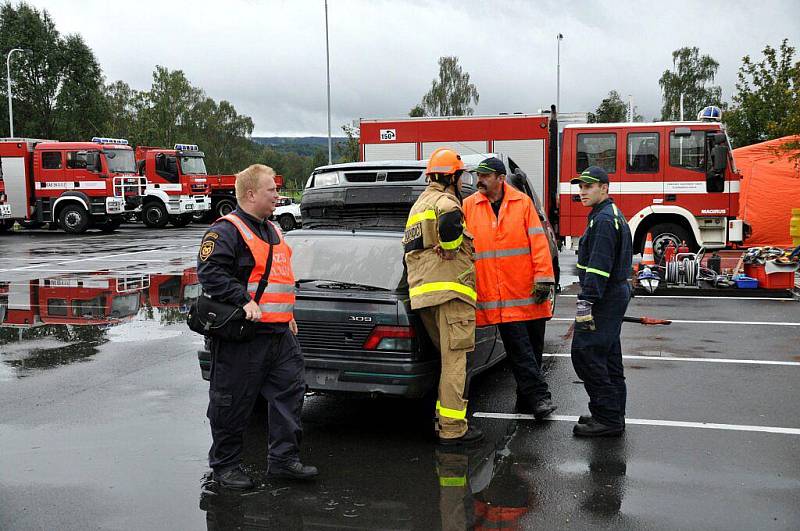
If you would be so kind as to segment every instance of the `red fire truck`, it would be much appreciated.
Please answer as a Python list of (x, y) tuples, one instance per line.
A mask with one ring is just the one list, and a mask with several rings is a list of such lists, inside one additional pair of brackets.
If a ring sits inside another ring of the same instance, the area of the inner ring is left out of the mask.
[(188, 312), (189, 305), (200, 296), (202, 289), (198, 279), (196, 267), (186, 268), (181, 274), (163, 274), (151, 275), (149, 288), (146, 293), (150, 306), (160, 308), (178, 308), (183, 313)]
[(591, 165), (600, 165), (610, 174), (611, 194), (629, 220), (636, 250), (641, 251), (647, 232), (653, 232), (655, 253), (659, 255), (670, 241), (713, 249), (741, 243), (745, 236), (745, 223), (737, 217), (740, 176), (734, 165), (727, 136), (720, 121), (595, 124), (566, 125), (563, 129), (559, 159), (558, 127), (554, 106), (549, 114), (518, 114), (490, 116), (432, 117), (361, 121), (360, 147), (362, 160), (425, 159), (438, 147), (449, 146), (463, 153), (502, 153), (512, 174), (518, 167), (526, 175), (528, 184), (542, 198), (552, 226), (569, 245), (584, 232), (588, 210), (577, 200), (577, 186), (569, 184), (570, 179)]
[(118, 227), (126, 212), (132, 212), (140, 206), (146, 183), (145, 179), (136, 175), (134, 155), (126, 140), (94, 137), (91, 142), (60, 142), (36, 139), (12, 138), (0, 139), (0, 166), (7, 204), (10, 208), (9, 219), (32, 224), (55, 223), (68, 233), (79, 234), (92, 226), (110, 232)]
[(141, 217), (146, 226), (153, 228), (163, 228), (168, 222), (179, 228), (190, 223), (196, 214), (202, 215), (211, 209), (210, 189), (204, 159), (204, 153), (199, 150), (198, 146), (191, 144), (175, 144), (173, 149), (143, 146), (137, 147), (135, 153), (139, 174), (147, 177), (147, 187), (143, 201)]

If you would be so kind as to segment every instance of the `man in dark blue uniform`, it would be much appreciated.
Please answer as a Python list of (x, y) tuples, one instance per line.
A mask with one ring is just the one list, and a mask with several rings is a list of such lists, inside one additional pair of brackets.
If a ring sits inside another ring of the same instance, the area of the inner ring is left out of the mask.
[[(209, 465), (214, 471), (213, 477), (221, 486), (237, 489), (250, 489), (254, 484), (240, 467), (244, 433), (258, 395), (262, 395), (268, 402), (269, 436), (268, 476), (301, 479), (313, 478), (318, 473), (315, 467), (302, 465), (299, 459), (299, 449), (302, 433), (300, 416), (305, 390), (303, 357), (296, 338), (297, 326), (293, 318), (287, 316), (280, 322), (269, 322), (267, 308), (274, 305), (258, 304), (249, 290), (257, 260), (266, 262), (266, 256), (255, 256), (232, 220), (219, 219), (203, 236), (198, 258), (198, 277), (205, 293), (218, 301), (242, 306), (248, 319), (256, 323), (256, 337), (249, 342), (237, 343), (215, 339), (211, 341), (212, 361), (208, 412), (213, 442), (209, 455)], [(272, 169), (262, 165), (254, 165), (236, 175), (236, 193), (239, 206), (233, 213), (249, 232), (278, 249), (284, 244), (274, 225), (266, 220), (273, 213), (278, 198)], [(285, 260), (273, 260), (271, 273), (275, 273), (277, 267), (286, 267)], [(288, 287), (293, 288), (293, 278)]]
[(586, 230), (580, 241), (577, 266), (581, 289), (577, 302), (575, 328), (571, 352), (572, 362), (577, 375), (583, 380), (589, 399), (590, 415), (580, 417), (572, 432), (577, 436), (620, 436), (624, 430), (626, 394), (620, 339), (621, 327), (631, 294), (628, 282), (632, 272), (632, 237), (626, 220), (608, 194), (609, 180), (607, 173), (601, 167), (591, 166), (570, 182), (579, 185), (582, 205), (591, 207)]

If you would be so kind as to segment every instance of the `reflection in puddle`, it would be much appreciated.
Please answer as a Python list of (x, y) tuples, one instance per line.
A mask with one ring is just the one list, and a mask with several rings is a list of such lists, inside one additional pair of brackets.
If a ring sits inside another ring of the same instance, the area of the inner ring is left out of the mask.
[(98, 347), (108, 342), (126, 342), (172, 338), (181, 334), (182, 330), (168, 330), (163, 327), (183, 322), (190, 305), (201, 294), (195, 267), (189, 267), (180, 274), (137, 274), (102, 271), (93, 273), (60, 275), (24, 281), (0, 282), (0, 380), (29, 376), (32, 371), (52, 368), (89, 359), (98, 352)]

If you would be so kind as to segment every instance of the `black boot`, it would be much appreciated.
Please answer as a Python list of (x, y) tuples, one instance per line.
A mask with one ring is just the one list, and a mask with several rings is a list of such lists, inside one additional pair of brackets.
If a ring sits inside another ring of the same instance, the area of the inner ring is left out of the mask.
[(542, 399), (537, 402), (533, 410), (534, 417), (538, 420), (544, 419), (557, 409), (557, 406), (553, 404), (550, 399)]
[(213, 472), (213, 478), (221, 487), (240, 490), (248, 490), (254, 487), (252, 480), (247, 476), (240, 466), (237, 466), (222, 473)]
[(292, 463), (284, 465), (280, 465), (270, 464), (268, 470), (268, 477), (273, 478), (282, 478), (302, 480), (309, 480), (315, 478), (319, 473), (317, 468), (313, 466), (304, 466), (301, 462), (297, 461)]
[[(592, 421), (593, 419), (592, 415), (590, 414), (588, 415), (582, 415), (578, 417), (577, 423), (580, 424), (586, 424)], [(623, 419), (622, 424), (622, 428), (624, 432), (625, 429), (625, 420)]]
[(465, 434), (457, 438), (445, 438), (439, 437), (439, 445), (444, 446), (465, 446), (474, 444), (479, 442), (484, 438), (484, 434), (480, 429), (470, 426), (469, 427)]
[(621, 426), (610, 426), (602, 424), (592, 418), (589, 421), (583, 424), (579, 423), (574, 426), (573, 431), (573, 435), (581, 437), (616, 437), (622, 435), (624, 428)]

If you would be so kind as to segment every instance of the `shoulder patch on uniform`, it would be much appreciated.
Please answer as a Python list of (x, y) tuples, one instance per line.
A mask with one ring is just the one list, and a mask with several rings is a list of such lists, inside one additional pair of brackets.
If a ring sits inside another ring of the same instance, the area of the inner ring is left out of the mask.
[(200, 250), (199, 255), (200, 260), (204, 262), (210, 257), (214, 250), (215, 245), (215, 241), (212, 239), (206, 240), (202, 242)]
[(211, 231), (210, 231), (206, 233), (204, 237), (204, 240), (208, 239), (215, 240), (219, 238), (219, 234), (215, 232)]

